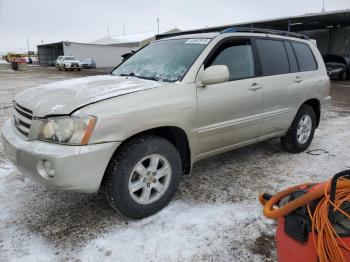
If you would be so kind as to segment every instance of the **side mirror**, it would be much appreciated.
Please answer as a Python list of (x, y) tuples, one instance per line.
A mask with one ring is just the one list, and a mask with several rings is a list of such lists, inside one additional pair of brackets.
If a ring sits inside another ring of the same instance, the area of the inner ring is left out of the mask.
[(215, 84), (223, 83), (229, 81), (229, 70), (227, 66), (225, 65), (215, 65), (207, 68), (204, 71), (201, 78), (201, 84), (204, 86)]

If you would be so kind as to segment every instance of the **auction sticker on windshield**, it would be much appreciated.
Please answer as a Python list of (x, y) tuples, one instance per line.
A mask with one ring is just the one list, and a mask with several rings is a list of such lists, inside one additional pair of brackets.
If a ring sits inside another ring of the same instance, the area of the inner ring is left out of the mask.
[(210, 39), (189, 39), (184, 43), (187, 44), (200, 44), (205, 45), (209, 43), (210, 41)]

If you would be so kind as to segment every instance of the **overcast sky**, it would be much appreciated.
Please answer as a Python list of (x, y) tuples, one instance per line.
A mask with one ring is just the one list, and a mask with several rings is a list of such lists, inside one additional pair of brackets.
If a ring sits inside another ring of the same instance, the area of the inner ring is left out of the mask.
[[(107, 25), (111, 35), (121, 35), (124, 23), (126, 34), (153, 31), (157, 30), (156, 18), (160, 17), (160, 29), (167, 29), (176, 27), (182, 30), (257, 20), (305, 14), (306, 13), (320, 12), (323, 0), (185, 0), (126, 0), (122, 1), (116, 0), (0, 0), (0, 51), (26, 51), (28, 37), (30, 49), (36, 50), (36, 44), (66, 40), (78, 42), (89, 42), (107, 36)], [(325, 7), (326, 11), (345, 9), (350, 9), (350, 0), (325, 0)]]

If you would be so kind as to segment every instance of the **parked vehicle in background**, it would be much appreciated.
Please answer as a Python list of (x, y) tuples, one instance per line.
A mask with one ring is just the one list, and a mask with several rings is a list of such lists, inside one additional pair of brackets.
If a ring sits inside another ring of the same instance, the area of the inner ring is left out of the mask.
[(37, 57), (33, 56), (29, 56), (31, 57), (25, 57), (26, 61), (28, 64), (29, 65), (35, 66), (39, 65), (39, 61)]
[(27, 55), (23, 53), (7, 53), (7, 54), (2, 57), (6, 60), (6, 61), (10, 63), (12, 62), (16, 62), (16, 59), (20, 59), (25, 57)]
[(133, 50), (131, 52), (123, 54), (122, 57), (123, 58), (122, 62), (123, 62), (133, 55), (134, 54), (137, 52)]
[(350, 56), (329, 55), (326, 55), (322, 57), (326, 65), (327, 72), (330, 78), (336, 79), (340, 79), (344, 81), (350, 78)]
[(94, 60), (90, 58), (86, 59), (83, 59), (80, 63), (81, 68), (88, 69), (94, 69), (96, 68), (96, 64)]
[(181, 35), (156, 41), (143, 48), (113, 70), (111, 74), (64, 81), (26, 90), (15, 97), (13, 119), (7, 121), (2, 130), (4, 151), (21, 172), (37, 181), (59, 189), (93, 193), (104, 187), (109, 203), (130, 218), (141, 218), (154, 214), (167, 205), (174, 195), (183, 174), (189, 174), (195, 162), (210, 156), (269, 139), (280, 138), (283, 147), (287, 152), (298, 153), (307, 149), (320, 122), (321, 114), (330, 103), (329, 82), (324, 62), (316, 46), (306, 36), (285, 32), (278, 33), (252, 28), (239, 30), (235, 28), (216, 33)]
[(73, 70), (78, 69), (76, 70), (81, 71), (80, 61), (75, 58), (76, 57), (70, 56), (59, 56), (57, 60), (56, 61), (56, 66), (59, 70), (60, 72), (63, 68), (65, 71), (69, 70)]
[(55, 60), (57, 59), (53, 60), (47, 64), (50, 66), (56, 66), (57, 64), (57, 60)]
[(14, 62), (15, 62), (19, 63), (24, 64), (28, 63), (28, 59), (27, 61), (26, 57), (22, 57), (20, 58), (16, 58)]

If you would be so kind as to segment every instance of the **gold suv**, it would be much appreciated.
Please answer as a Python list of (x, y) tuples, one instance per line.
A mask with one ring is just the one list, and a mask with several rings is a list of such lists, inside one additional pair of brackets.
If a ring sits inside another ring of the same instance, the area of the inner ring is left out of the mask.
[(222, 32), (174, 36), (156, 41), (143, 48), (114, 69), (110, 75), (95, 76), (53, 83), (26, 90), (15, 97), (13, 115), (3, 126), (2, 133), (5, 152), (20, 172), (36, 181), (59, 189), (93, 193), (103, 186), (111, 205), (130, 218), (141, 218), (156, 213), (169, 203), (179, 184), (182, 175), (190, 173), (193, 163), (201, 159), (230, 150), (272, 138), (281, 138), (282, 145), (287, 151), (295, 153), (303, 151), (310, 145), (324, 109), (329, 103), (329, 80), (323, 60), (314, 42), (301, 35), (284, 32), (273, 32), (255, 29), (243, 30), (232, 28)]

